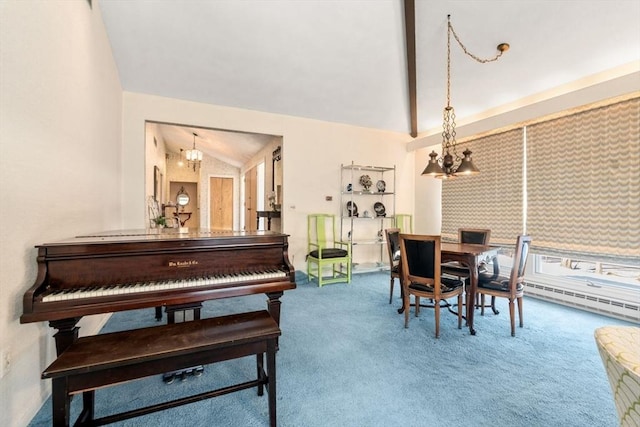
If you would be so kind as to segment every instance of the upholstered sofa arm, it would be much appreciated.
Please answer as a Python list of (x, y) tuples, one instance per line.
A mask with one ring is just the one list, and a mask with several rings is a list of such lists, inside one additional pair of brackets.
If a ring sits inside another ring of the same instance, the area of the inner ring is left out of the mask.
[(596, 329), (594, 333), (597, 346), (611, 386), (614, 400), (621, 426), (633, 426), (640, 425), (640, 327), (616, 326), (607, 326)]

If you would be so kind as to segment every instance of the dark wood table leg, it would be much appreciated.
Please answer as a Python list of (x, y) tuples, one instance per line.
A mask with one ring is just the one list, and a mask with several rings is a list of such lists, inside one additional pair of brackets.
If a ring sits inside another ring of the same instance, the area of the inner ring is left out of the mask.
[(476, 334), (474, 327), (475, 299), (477, 290), (478, 278), (478, 268), (475, 256), (470, 256), (468, 260), (469, 276), (470, 274), (469, 281), (470, 286), (467, 292), (467, 302), (466, 306), (467, 310), (467, 323), (471, 336)]

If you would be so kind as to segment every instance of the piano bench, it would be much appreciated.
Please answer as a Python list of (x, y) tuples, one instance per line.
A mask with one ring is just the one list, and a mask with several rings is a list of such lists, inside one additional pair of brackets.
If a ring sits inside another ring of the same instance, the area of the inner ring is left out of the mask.
[[(81, 337), (67, 348), (42, 374), (43, 379), (52, 378), (53, 426), (69, 426), (71, 396), (83, 392), (83, 407), (76, 424), (101, 425), (127, 419), (229, 393), (255, 387), (259, 396), (263, 396), (263, 387), (267, 385), (270, 426), (276, 426), (276, 360), (277, 342), (281, 332), (277, 324), (267, 311), (252, 312), (91, 336)], [(257, 379), (198, 394), (100, 418), (94, 419), (95, 389), (166, 372), (243, 357), (256, 354)], [(264, 356), (266, 352), (266, 373), (264, 367)]]

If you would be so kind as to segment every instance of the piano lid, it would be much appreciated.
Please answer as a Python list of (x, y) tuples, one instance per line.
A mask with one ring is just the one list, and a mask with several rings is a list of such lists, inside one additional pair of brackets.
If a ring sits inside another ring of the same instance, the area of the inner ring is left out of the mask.
[(150, 242), (159, 241), (195, 240), (200, 239), (250, 238), (262, 236), (270, 236), (274, 237), (283, 236), (289, 236), (278, 232), (266, 231), (220, 230), (214, 230), (195, 228), (149, 228), (147, 229), (115, 230), (103, 231), (81, 235), (68, 239), (52, 242), (37, 246), (67, 245), (72, 244), (114, 243), (137, 242), (146, 241)]

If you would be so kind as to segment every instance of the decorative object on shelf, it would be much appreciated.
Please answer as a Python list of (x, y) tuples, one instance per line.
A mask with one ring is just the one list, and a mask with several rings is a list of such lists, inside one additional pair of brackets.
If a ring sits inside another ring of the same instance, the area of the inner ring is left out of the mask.
[(369, 175), (362, 175), (359, 180), (359, 182), (362, 186), (365, 192), (369, 192), (372, 185), (372, 181)]
[(447, 38), (447, 104), (443, 111), (442, 156), (438, 159), (438, 154), (433, 150), (429, 155), (430, 159), (428, 164), (421, 175), (428, 175), (442, 179), (450, 178), (460, 175), (466, 175), (475, 174), (479, 172), (478, 168), (473, 164), (471, 157), (472, 152), (468, 148), (464, 150), (462, 159), (458, 154), (456, 148), (456, 131), (455, 114), (454, 109), (450, 104), (450, 75), (451, 61), (450, 44), (451, 34), (453, 34), (456, 40), (466, 54), (478, 62), (483, 63), (495, 61), (505, 52), (510, 48), (509, 44), (503, 42), (497, 46), (498, 53), (495, 57), (488, 59), (481, 59), (467, 51), (466, 47), (462, 44), (458, 36), (453, 29), (450, 19), (450, 15), (448, 15)]
[(351, 183), (349, 183), (346, 187), (346, 191), (348, 192), (352, 192), (352, 187), (353, 187)]
[(385, 192), (386, 188), (386, 182), (383, 180), (378, 180), (376, 184), (376, 188), (378, 192)]
[(386, 215), (386, 210), (384, 204), (383, 204), (380, 202), (376, 202), (374, 205), (374, 210), (376, 213), (376, 217), (385, 217)]
[(367, 210), (365, 210), (363, 214), (364, 219), (365, 218), (369, 218), (371, 217), (369, 211)]
[(357, 217), (359, 216), (358, 212), (358, 208), (356, 204), (354, 202), (350, 201), (349, 200), (346, 204), (346, 207), (348, 214), (349, 217)]
[(379, 230), (377, 234), (378, 238), (379, 241), (383, 241), (384, 232), (381, 228), (381, 230)]
[(279, 211), (279, 207), (276, 203), (276, 197), (275, 193), (272, 192), (268, 198), (269, 204), (269, 205), (272, 209), (275, 212)]

